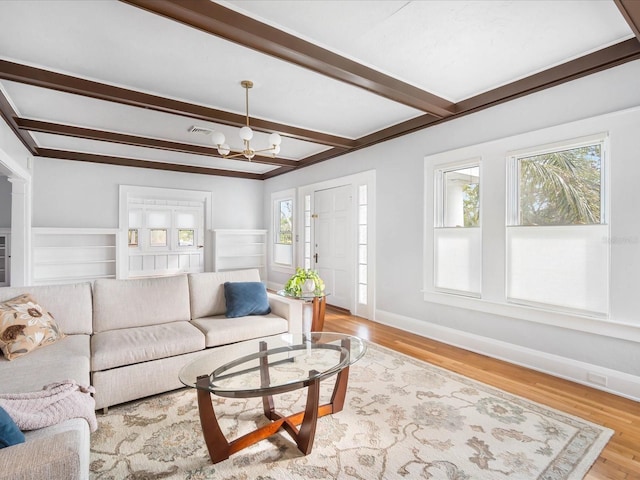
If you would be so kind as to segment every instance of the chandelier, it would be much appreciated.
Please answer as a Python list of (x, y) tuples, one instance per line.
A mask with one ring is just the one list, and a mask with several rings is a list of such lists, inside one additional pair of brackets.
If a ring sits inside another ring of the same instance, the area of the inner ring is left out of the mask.
[(253, 87), (253, 81), (245, 80), (240, 82), (241, 86), (245, 89), (246, 109), (246, 125), (239, 130), (239, 135), (243, 142), (243, 149), (239, 151), (232, 150), (229, 145), (225, 143), (225, 137), (223, 133), (216, 131), (212, 132), (212, 141), (217, 147), (218, 153), (224, 158), (231, 158), (243, 156), (250, 160), (258, 153), (269, 153), (274, 157), (280, 150), (281, 136), (277, 133), (271, 133), (268, 138), (270, 147), (257, 150), (252, 149), (250, 142), (253, 137), (253, 132), (249, 125), (249, 89)]

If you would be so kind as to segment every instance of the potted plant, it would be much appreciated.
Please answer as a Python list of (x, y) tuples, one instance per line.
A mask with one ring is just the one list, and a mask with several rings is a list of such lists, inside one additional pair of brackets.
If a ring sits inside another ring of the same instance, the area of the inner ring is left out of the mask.
[(293, 296), (299, 296), (317, 294), (324, 291), (325, 287), (323, 280), (319, 276), (317, 271), (311, 269), (297, 268), (296, 272), (287, 282), (284, 288), (285, 292)]

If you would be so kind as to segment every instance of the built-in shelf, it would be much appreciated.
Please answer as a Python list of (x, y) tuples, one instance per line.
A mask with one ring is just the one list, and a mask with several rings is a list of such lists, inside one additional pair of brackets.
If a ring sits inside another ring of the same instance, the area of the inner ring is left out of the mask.
[(89, 281), (99, 278), (116, 278), (117, 242), (118, 229), (41, 228), (32, 228), (33, 238), (32, 242), (33, 254), (33, 284), (69, 283)]
[(223, 271), (249, 269), (255, 268), (259, 270), (261, 280), (266, 283), (266, 240), (267, 230), (222, 229), (217, 229), (213, 231), (214, 235), (214, 271)]

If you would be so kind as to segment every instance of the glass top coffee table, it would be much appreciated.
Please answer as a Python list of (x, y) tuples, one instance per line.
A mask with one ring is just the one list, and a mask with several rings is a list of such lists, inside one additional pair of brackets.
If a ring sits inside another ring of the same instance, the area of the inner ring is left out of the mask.
[[(270, 436), (283, 429), (294, 439), (300, 451), (306, 455), (312, 451), (318, 417), (342, 411), (346, 395), (349, 367), (364, 355), (367, 347), (360, 338), (343, 334), (324, 332), (307, 334), (285, 334), (261, 338), (217, 348), (185, 366), (179, 373), (180, 381), (185, 385), (196, 389), (200, 419), (206, 444), (212, 462), (216, 463), (226, 459), (231, 455)], [(230, 442), (225, 437), (218, 423), (213, 407), (211, 395), (234, 398), (262, 397), (264, 415), (272, 422)], [(307, 387), (307, 399), (304, 411), (288, 415), (278, 412), (274, 406), (273, 395), (283, 393)], [(335, 385), (329, 403), (319, 405), (320, 381), (336, 375)]]

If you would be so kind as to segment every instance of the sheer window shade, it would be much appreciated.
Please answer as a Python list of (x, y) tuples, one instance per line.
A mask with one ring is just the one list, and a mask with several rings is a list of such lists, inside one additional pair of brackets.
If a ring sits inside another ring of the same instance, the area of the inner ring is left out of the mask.
[(435, 287), (441, 290), (455, 292), (473, 296), (480, 296), (481, 288), (481, 261), (482, 255), (481, 228), (435, 228), (434, 233), (434, 245)]
[(608, 225), (583, 225), (585, 226), (543, 227), (525, 227), (513, 226), (507, 228), (507, 296), (509, 302), (539, 305), (554, 305), (563, 309), (605, 316), (608, 310), (608, 280), (609, 276), (608, 231)]

